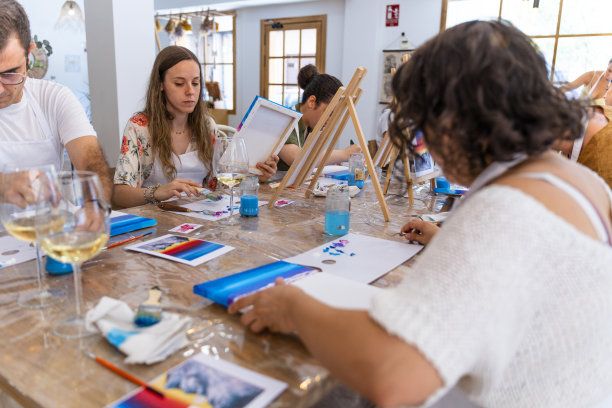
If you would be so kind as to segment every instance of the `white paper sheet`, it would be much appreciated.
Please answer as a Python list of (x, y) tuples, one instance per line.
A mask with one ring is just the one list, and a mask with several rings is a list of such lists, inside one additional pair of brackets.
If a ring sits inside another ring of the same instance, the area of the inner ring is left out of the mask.
[(299, 255), (284, 260), (288, 262), (317, 267), (328, 273), (365, 283), (370, 283), (412, 257), (422, 250), (423, 246), (402, 242), (392, 241), (350, 233), (346, 235)]
[(316, 299), (330, 306), (343, 309), (358, 310), (368, 310), (373, 296), (383, 290), (383, 289), (345, 278), (328, 273), (323, 272), (309, 275), (302, 279), (296, 280), (290, 284), (301, 288), (306, 293)]
[[(224, 195), (222, 199), (217, 201), (206, 199), (179, 205), (182, 207), (188, 208), (194, 211), (207, 210), (216, 212), (216, 215), (211, 215), (203, 213), (193, 212), (181, 212), (169, 211), (172, 213), (199, 219), (211, 221), (216, 221), (220, 219), (230, 217), (230, 196)], [(234, 214), (239, 217), (240, 197), (236, 196), (234, 198)], [(258, 204), (259, 207), (266, 205), (268, 201), (259, 201)], [(166, 200), (170, 202), (174, 200)]]
[(6, 267), (28, 261), (36, 258), (36, 249), (28, 242), (17, 239), (9, 235), (6, 236), (0, 237), (0, 268)]

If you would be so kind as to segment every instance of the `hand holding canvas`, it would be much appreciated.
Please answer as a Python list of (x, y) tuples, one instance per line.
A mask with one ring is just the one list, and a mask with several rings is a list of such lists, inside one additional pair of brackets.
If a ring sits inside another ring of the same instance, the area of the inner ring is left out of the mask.
[(260, 332), (267, 328), (273, 332), (278, 332), (287, 334), (296, 332), (296, 326), (293, 320), (291, 303), (298, 302), (301, 297), (308, 297), (302, 290), (294, 286), (287, 285), (282, 278), (277, 278), (274, 287), (245, 296), (238, 299), (228, 307), (228, 312), (232, 315), (244, 310), (240, 320), (247, 327), (254, 332)]

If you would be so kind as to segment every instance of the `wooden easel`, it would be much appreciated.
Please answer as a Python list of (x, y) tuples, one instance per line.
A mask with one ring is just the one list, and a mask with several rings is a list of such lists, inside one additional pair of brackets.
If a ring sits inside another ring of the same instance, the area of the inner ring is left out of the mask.
[(353, 124), (362, 151), (364, 155), (366, 167), (371, 178), (385, 221), (390, 221), (389, 211), (377, 176), (374, 170), (374, 164), (368, 150), (367, 143), (356, 112), (355, 105), (362, 91), (359, 86), (366, 72), (365, 68), (359, 66), (346, 88), (340, 87), (328, 105), (285, 176), (278, 187), (268, 205), (271, 208), (278, 199), (284, 188), (290, 186), (297, 188), (303, 184), (316, 165), (317, 170), (308, 188), (305, 193), (305, 197), (309, 197), (322, 171), (350, 117)]

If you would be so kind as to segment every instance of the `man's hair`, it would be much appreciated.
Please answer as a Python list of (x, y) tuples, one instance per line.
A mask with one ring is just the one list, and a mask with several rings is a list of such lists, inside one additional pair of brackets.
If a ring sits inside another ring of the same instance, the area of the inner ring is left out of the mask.
[(27, 56), (31, 39), (30, 27), (29, 20), (25, 11), (21, 5), (16, 0), (0, 0), (0, 50), (4, 50), (10, 37), (16, 36), (23, 47), (25, 55)]
[(432, 152), (438, 155), (447, 171), (466, 179), (473, 179), (492, 162), (510, 160), (518, 154), (536, 155), (547, 150), (555, 139), (575, 140), (581, 134), (584, 109), (579, 101), (568, 99), (560, 89), (553, 87), (549, 79), (544, 57), (524, 34), (506, 22), (472, 21), (451, 28), (430, 40), (414, 52), (409, 60), (399, 68), (391, 81), (395, 98), (393, 105), (394, 120), (389, 127), (393, 142), (402, 149), (412, 150), (412, 140), (419, 130), (423, 131), (425, 143)]
[(212, 161), (212, 141), (210, 135), (209, 123), (207, 119), (207, 110), (202, 96), (203, 80), (201, 66), (197, 57), (189, 49), (179, 46), (168, 46), (160, 51), (155, 60), (151, 73), (146, 98), (146, 106), (143, 112), (148, 118), (150, 136), (154, 154), (160, 159), (165, 175), (171, 179), (175, 179), (176, 171), (172, 157), (171, 130), (170, 121), (174, 118), (167, 109), (165, 95), (161, 88), (167, 71), (181, 61), (190, 60), (196, 62), (200, 71), (200, 89), (194, 110), (188, 115), (187, 124), (192, 131), (192, 137), (197, 145), (198, 155), (203, 164), (210, 169)]

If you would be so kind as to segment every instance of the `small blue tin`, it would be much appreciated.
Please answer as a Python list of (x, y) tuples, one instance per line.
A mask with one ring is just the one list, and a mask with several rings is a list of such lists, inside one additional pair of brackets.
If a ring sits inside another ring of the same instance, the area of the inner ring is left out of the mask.
[(244, 195), (241, 197), (240, 208), (239, 210), (241, 215), (246, 216), (257, 216), (259, 211), (258, 204), (258, 197), (254, 195)]
[(46, 260), (45, 268), (48, 273), (57, 275), (64, 274), (72, 272), (72, 265), (67, 263), (63, 263), (58, 261), (54, 259), (47, 255)]

